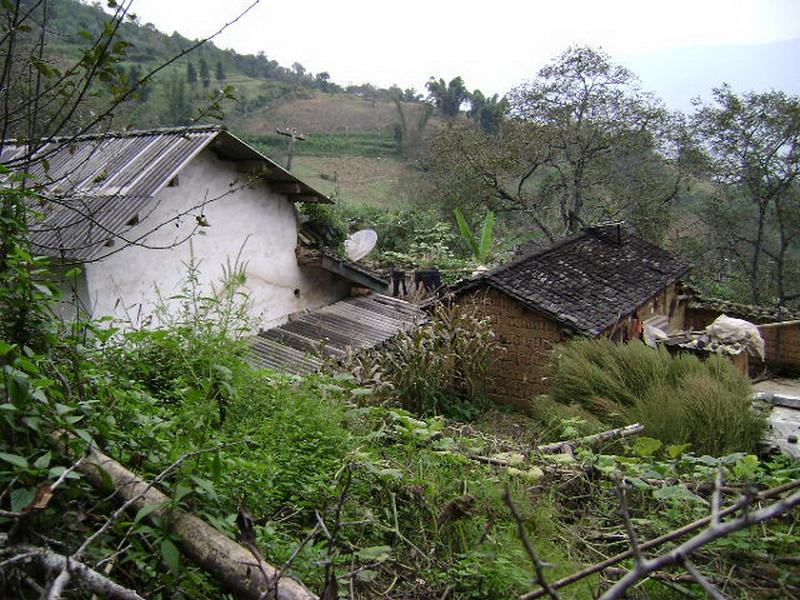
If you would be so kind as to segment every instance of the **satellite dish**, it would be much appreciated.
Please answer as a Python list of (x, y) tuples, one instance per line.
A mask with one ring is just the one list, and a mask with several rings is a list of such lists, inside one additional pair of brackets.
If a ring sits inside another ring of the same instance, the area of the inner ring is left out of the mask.
[(355, 262), (367, 256), (374, 248), (377, 242), (377, 234), (374, 230), (368, 229), (355, 232), (345, 240), (345, 251), (348, 258)]

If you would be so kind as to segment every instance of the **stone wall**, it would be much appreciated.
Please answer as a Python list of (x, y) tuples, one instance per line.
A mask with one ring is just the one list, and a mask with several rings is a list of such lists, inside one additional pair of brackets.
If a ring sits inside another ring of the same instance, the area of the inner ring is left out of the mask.
[(534, 396), (548, 391), (544, 379), (554, 345), (565, 339), (562, 335), (562, 326), (549, 318), (526, 309), (520, 303), (499, 291), (490, 288), (477, 290), (456, 299), (459, 304), (475, 307), (477, 314), (489, 319), (497, 340), (502, 348), (495, 359), (490, 370), (488, 386), (489, 397), (500, 403), (509, 404), (525, 410)]

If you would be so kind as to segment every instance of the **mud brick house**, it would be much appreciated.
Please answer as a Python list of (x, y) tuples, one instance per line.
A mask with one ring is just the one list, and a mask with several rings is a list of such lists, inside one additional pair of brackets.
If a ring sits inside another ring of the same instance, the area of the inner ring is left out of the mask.
[(683, 328), (687, 297), (683, 295), (679, 279), (688, 272), (688, 265), (668, 252), (626, 231), (620, 225), (603, 225), (589, 228), (547, 247), (538, 249), (475, 278), (457, 284), (451, 290), (455, 302), (475, 306), (478, 314), (488, 318), (504, 351), (495, 360), (490, 372), (490, 396), (497, 401), (524, 408), (535, 395), (546, 391), (547, 384), (544, 379), (554, 346), (577, 334), (590, 337), (606, 336), (617, 341), (624, 341), (638, 335), (645, 321), (672, 332)]

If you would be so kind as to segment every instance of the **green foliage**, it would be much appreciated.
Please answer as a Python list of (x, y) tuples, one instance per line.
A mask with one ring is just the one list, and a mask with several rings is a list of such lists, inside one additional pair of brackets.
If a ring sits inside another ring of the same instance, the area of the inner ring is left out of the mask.
[(344, 254), (344, 243), (348, 235), (347, 225), (337, 212), (332, 205), (317, 203), (305, 203), (300, 206), (301, 218), (304, 229), (310, 232), (320, 244), (339, 254)]
[(478, 265), (483, 265), (487, 260), (491, 251), (492, 243), (492, 234), (495, 221), (495, 217), (493, 211), (488, 211), (477, 238), (473, 233), (463, 214), (459, 208), (455, 208), (454, 213), (458, 227), (463, 239), (466, 241), (472, 252), (475, 260)]
[(667, 444), (690, 443), (693, 450), (716, 455), (740, 450), (752, 451), (764, 430), (764, 419), (751, 409), (751, 388), (748, 380), (726, 359), (715, 355), (702, 362), (695, 356), (684, 354), (673, 357), (663, 348), (652, 349), (639, 342), (619, 346), (605, 339), (588, 340), (578, 339), (562, 346), (554, 360), (552, 376), (552, 396), (556, 401), (567, 404), (577, 402), (605, 422), (616, 424), (643, 423), (646, 434)]
[(393, 341), (389, 350), (371, 357), (372, 368), (365, 369), (365, 359), (356, 355), (346, 367), (361, 374), (368, 373), (372, 380), (378, 378), (402, 407), (419, 415), (443, 414), (463, 419), (473, 419), (484, 404), (484, 392), (487, 370), (498, 347), (488, 323), (468, 310), (458, 306), (448, 307), (439, 305), (433, 310), (430, 322), (398, 335)]

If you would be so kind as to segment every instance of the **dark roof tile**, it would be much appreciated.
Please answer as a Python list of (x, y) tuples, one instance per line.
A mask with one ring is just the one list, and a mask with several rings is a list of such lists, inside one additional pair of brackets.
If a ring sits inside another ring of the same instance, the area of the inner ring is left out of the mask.
[(537, 249), (512, 262), (489, 271), (480, 277), (461, 284), (454, 289), (456, 293), (484, 285), (495, 287), (531, 309), (544, 314), (585, 334), (596, 335), (614, 324), (622, 317), (628, 315), (688, 271), (688, 265), (668, 252), (616, 226), (600, 226), (590, 228), (547, 247)]

